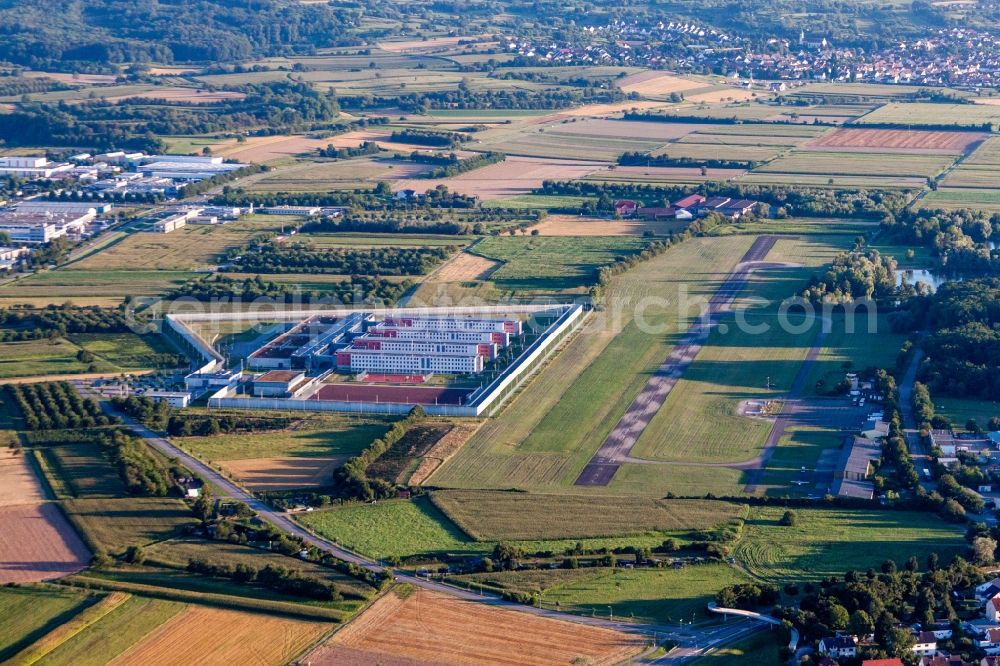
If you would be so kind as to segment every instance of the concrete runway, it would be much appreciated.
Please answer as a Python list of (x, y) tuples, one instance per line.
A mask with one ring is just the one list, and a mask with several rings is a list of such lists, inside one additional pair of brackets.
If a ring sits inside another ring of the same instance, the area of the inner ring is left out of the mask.
[(577, 486), (605, 486), (609, 484), (622, 464), (629, 458), (632, 449), (679, 379), (690, 365), (708, 339), (716, 314), (726, 311), (744, 288), (752, 270), (768, 265), (762, 262), (778, 239), (774, 236), (759, 236), (713, 296), (704, 312), (681, 337), (666, 359), (651, 377), (597, 452), (584, 468), (575, 482)]

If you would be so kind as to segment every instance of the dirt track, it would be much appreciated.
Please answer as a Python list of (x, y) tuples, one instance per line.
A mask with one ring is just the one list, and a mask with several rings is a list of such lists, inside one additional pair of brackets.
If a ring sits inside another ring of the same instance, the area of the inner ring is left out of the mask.
[(662, 406), (670, 392), (706, 342), (713, 326), (713, 316), (727, 309), (743, 289), (752, 271), (758, 267), (777, 241), (776, 236), (760, 236), (754, 242), (735, 269), (712, 297), (705, 312), (683, 335), (663, 363), (651, 377), (597, 452), (584, 468), (575, 482), (579, 486), (605, 486), (609, 484), (649, 423)]

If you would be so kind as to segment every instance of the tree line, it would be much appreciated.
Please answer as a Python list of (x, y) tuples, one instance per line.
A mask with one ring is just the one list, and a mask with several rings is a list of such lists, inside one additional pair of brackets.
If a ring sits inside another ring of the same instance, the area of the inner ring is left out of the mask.
[(281, 303), (340, 303), (375, 304), (394, 303), (412, 285), (409, 280), (394, 282), (383, 278), (364, 276), (353, 276), (340, 282), (327, 284), (322, 290), (302, 290), (296, 285), (265, 281), (261, 276), (239, 280), (217, 275), (189, 281), (169, 292), (165, 298), (178, 299), (186, 298), (204, 302), (232, 300), (247, 301), (266, 299)]
[(102, 412), (97, 402), (91, 398), (82, 398), (68, 382), (44, 382), (33, 384), (11, 384), (7, 386), (8, 393), (18, 407), (24, 419), (24, 428), (31, 431), (72, 428), (90, 428), (109, 425), (118, 422)]
[(154, 152), (162, 148), (161, 135), (193, 135), (251, 129), (266, 125), (272, 131), (300, 131), (318, 129), (337, 119), (339, 108), (335, 94), (331, 91), (320, 93), (306, 83), (280, 80), (242, 86), (235, 89), (245, 94), (244, 99), (230, 99), (218, 104), (202, 105), (164, 100), (126, 100), (116, 101), (90, 100), (71, 103), (62, 101), (55, 104), (23, 103), (18, 110), (0, 115), (0, 138), (10, 145), (48, 145), (81, 146), (96, 148), (127, 148)]
[(710, 181), (694, 186), (669, 186), (646, 184), (602, 183), (579, 181), (547, 181), (533, 192), (537, 194), (584, 197), (596, 197), (605, 203), (598, 206), (599, 212), (612, 212), (613, 202), (619, 199), (633, 199), (641, 201), (648, 206), (668, 206), (671, 202), (696, 192), (707, 197), (719, 196), (760, 201), (775, 206), (777, 217), (795, 216), (812, 217), (839, 217), (882, 221), (889, 215), (898, 214), (909, 202), (903, 192), (857, 189), (851, 190), (763, 185)]
[(332, 481), (336, 496), (343, 499), (355, 499), (367, 501), (392, 497), (396, 490), (395, 485), (382, 478), (368, 476), (367, 469), (404, 437), (409, 429), (425, 418), (424, 409), (418, 405), (413, 407), (405, 418), (394, 423), (387, 433), (375, 440), (360, 453), (350, 459), (334, 471)]
[(178, 8), (176, 4), (163, 0), (152, 0), (139, 4), (125, 0), (91, 0), (83, 10), (75, 0), (47, 0), (41, 3), (7, 2), (0, 9), (0, 60), (36, 68), (78, 71), (113, 70), (122, 63), (140, 62), (174, 63), (236, 61), (258, 56), (309, 53), (315, 49), (354, 42), (348, 29), (356, 24), (362, 12), (360, 7), (289, 3), (278, 0), (258, 0), (252, 4), (231, 3), (225, 0), (204, 0)]
[(456, 147), (473, 139), (472, 135), (466, 133), (438, 131), (410, 128), (394, 131), (391, 136), (391, 140), (398, 143), (422, 145), (437, 147), (450, 148)]
[(382, 275), (397, 276), (426, 274), (435, 266), (452, 254), (457, 248), (453, 246), (406, 248), (388, 247), (365, 249), (341, 248), (318, 248), (308, 243), (302, 242), (275, 244), (271, 242), (253, 242), (241, 251), (233, 263), (233, 268), (240, 272), (275, 274), (304, 273), (377, 276)]

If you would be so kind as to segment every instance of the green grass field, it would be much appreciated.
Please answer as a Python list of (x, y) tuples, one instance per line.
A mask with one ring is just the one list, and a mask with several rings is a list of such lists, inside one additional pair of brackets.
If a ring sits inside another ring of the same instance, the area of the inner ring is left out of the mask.
[(691, 662), (692, 666), (716, 666), (722, 664), (726, 666), (757, 666), (761, 664), (777, 664), (781, 662), (780, 646), (775, 634), (769, 631), (761, 631), (747, 638), (727, 646), (719, 648), (710, 653)]
[(182, 538), (159, 542), (146, 548), (147, 561), (156, 564), (162, 563), (174, 567), (185, 567), (190, 559), (199, 559), (218, 564), (226, 564), (234, 566), (244, 564), (260, 569), (268, 565), (277, 566), (299, 571), (304, 575), (325, 580), (335, 584), (339, 589), (358, 598), (365, 598), (373, 595), (374, 589), (358, 579), (331, 568), (296, 558), (243, 545), (195, 538)]
[(851, 152), (822, 152), (794, 151), (755, 170), (754, 173), (812, 174), (830, 176), (904, 176), (932, 177), (954, 162), (954, 157), (947, 155), (926, 155), (880, 154), (874, 149), (869, 153)]
[(5, 661), (52, 630), (67, 621), (95, 600), (77, 591), (47, 586), (28, 586), (19, 588), (0, 588), (0, 661)]
[[(139, 267), (130, 269), (127, 274), (117, 271), (71, 269), (67, 268), (36, 273), (0, 286), (0, 304), (5, 305), (25, 303), (41, 307), (51, 304), (60, 305), (68, 301), (81, 305), (115, 306), (122, 302), (126, 296), (146, 297), (159, 295), (181, 285), (196, 274), (189, 271), (157, 271), (143, 270)], [(93, 256), (95, 260), (99, 253)]]
[(392, 234), (343, 232), (345, 233), (303, 233), (297, 238), (319, 248), (340, 248), (363, 249), (387, 247), (445, 247), (457, 245), (466, 245), (475, 238), (471, 236), (407, 233)]
[(642, 239), (631, 237), (563, 237), (500, 236), (487, 238), (472, 249), (473, 253), (505, 263), (489, 277), (499, 289), (516, 292), (578, 292), (595, 281), (595, 272), (598, 267), (611, 263), (618, 257), (637, 253), (645, 245)]
[(532, 210), (571, 207), (578, 207), (587, 201), (587, 197), (552, 195), (540, 195), (527, 194), (499, 199), (491, 199), (483, 202), (483, 208), (500, 208)]
[(122, 553), (129, 545), (144, 545), (176, 536), (181, 527), (196, 525), (197, 521), (186, 505), (180, 499), (132, 497), (125, 499), (74, 499), (65, 501), (63, 505), (72, 522), (83, 531), (89, 542), (111, 553)]
[[(675, 304), (645, 311), (643, 320), (661, 328), (653, 335), (642, 331), (628, 304), (646, 295), (668, 297), (685, 287), (688, 301), (708, 297), (753, 239), (745, 236), (691, 240), (615, 279), (608, 310), (622, 309), (613, 325), (598, 322), (611, 314), (597, 313), (595, 323), (568, 344), (567, 349), (495, 419), (486, 423), (467, 445), (432, 478), (433, 484), (448, 487), (524, 488), (552, 492), (571, 483), (673, 344), (678, 318)], [(731, 316), (723, 319), (730, 330), (717, 329), (641, 437), (634, 455), (653, 459), (694, 462), (737, 462), (753, 458), (765, 441), (771, 424), (737, 416), (737, 405), (743, 399), (774, 397), (788, 390), (818, 329), (818, 322), (810, 332), (785, 331), (776, 317), (776, 302), (801, 291), (816, 268), (828, 262), (848, 243), (849, 236), (810, 235), (799, 238), (780, 238), (766, 260), (800, 264), (756, 271), (737, 305), (749, 308), (744, 318), (747, 324), (769, 324), (768, 332), (748, 335)], [(622, 467), (605, 493), (692, 494), (740, 492), (744, 482), (741, 472), (732, 469), (629, 464)], [(769, 376), (773, 387), (765, 388)]]
[(679, 530), (708, 529), (731, 518), (744, 515), (745, 507), (732, 503), (704, 500), (664, 500), (633, 497), (616, 497), (573, 495), (538, 495), (489, 491), (448, 490), (432, 492), (431, 501), (465, 532), (480, 540), (515, 540), (599, 537)]
[(54, 340), (45, 339), (20, 342), (10, 342), (0, 343), (0, 378), (8, 378), (96, 372), (117, 372), (120, 368), (105, 361), (97, 360), (92, 364), (80, 362), (77, 358), (80, 348), (66, 340), (58, 338)]
[(923, 209), (939, 209), (950, 210), (966, 208), (970, 208), (995, 212), (1000, 212), (1000, 190), (992, 189), (958, 188), (949, 188), (943, 187), (930, 192), (919, 201), (919, 207)]
[(849, 569), (864, 571), (870, 568), (878, 569), (885, 560), (894, 559), (900, 565), (911, 556), (916, 556), (922, 565), (928, 554), (936, 551), (944, 562), (964, 549), (963, 528), (945, 523), (939, 517), (920, 512), (830, 509), (795, 509), (799, 519), (794, 527), (784, 527), (777, 524), (785, 510), (777, 507), (753, 507), (744, 527), (742, 537), (732, 552), (740, 564), (756, 577), (777, 583), (814, 580), (830, 575), (840, 574)]
[(613, 611), (615, 618), (645, 622), (670, 623), (707, 620), (707, 603), (713, 600), (716, 593), (724, 587), (748, 580), (738, 571), (724, 563), (691, 565), (680, 569), (599, 569), (602, 573), (595, 577), (571, 582), (544, 590), (542, 597), (542, 606), (576, 613), (606, 617)]
[(73, 664), (77, 666), (102, 666), (137, 643), (143, 638), (183, 610), (185, 605), (179, 603), (133, 596), (106, 615), (67, 640), (36, 662), (40, 666), (58, 666), (62, 664)]
[(969, 419), (975, 419), (980, 427), (985, 429), (990, 419), (1000, 416), (1000, 403), (994, 401), (956, 398), (944, 396), (932, 395), (936, 413), (949, 417), (957, 428), (963, 428)]
[(310, 420), (296, 430), (178, 438), (176, 442), (202, 459), (210, 461), (281, 457), (307, 457), (326, 456), (343, 457), (355, 455), (388, 430), (387, 421), (361, 418), (345, 415), (324, 415)]
[[(486, 554), (493, 551), (494, 541), (474, 541), (425, 498), (414, 501), (391, 500), (380, 502), (376, 505), (354, 505), (297, 515), (300, 521), (318, 533), (352, 549), (370, 556), (380, 558), (451, 553)], [(620, 537), (511, 541), (526, 552), (552, 551), (560, 554), (579, 541), (587, 548), (613, 548), (627, 545), (657, 547), (669, 536), (684, 542), (685, 532), (650, 532), (644, 534)]]
[(857, 123), (861, 125), (874, 123), (913, 124), (940, 124), (944, 118), (950, 124), (961, 126), (981, 126), (986, 123), (1000, 123), (1000, 107), (992, 105), (968, 104), (906, 103), (889, 103), (859, 118)]
[[(453, 459), (447, 462), (430, 480), (436, 486), (469, 488), (518, 488), (551, 490), (570, 485), (645, 382), (649, 372), (662, 362), (672, 345), (679, 321), (697, 314), (693, 307), (681, 319), (678, 297), (686, 293), (688, 299), (707, 298), (753, 242), (749, 236), (692, 239), (614, 279), (607, 298), (608, 307), (594, 315), (584, 329), (567, 344), (565, 349), (495, 418), (487, 422)], [(669, 303), (655, 302), (644, 312), (644, 320), (661, 331), (654, 335), (643, 331), (635, 320), (636, 306), (645, 297), (669, 298)], [(617, 479), (608, 492), (637, 492), (664, 494), (670, 480), (641, 489)], [(657, 470), (658, 478), (666, 479), (669, 472)]]
[[(294, 606), (304, 606), (303, 611), (307, 613), (313, 608), (332, 613), (341, 619), (356, 610), (359, 605), (357, 601), (324, 601), (310, 600), (305, 597), (282, 593), (261, 585), (252, 583), (236, 583), (232, 580), (192, 574), (182, 570), (166, 569), (146, 565), (139, 567), (91, 570), (82, 574), (87, 578), (133, 586), (159, 588), (169, 594), (176, 591), (197, 600), (197, 595), (219, 595), (234, 598), (238, 604), (241, 600), (272, 602)], [(144, 588), (136, 587), (137, 591)]]
[(110, 462), (99, 444), (87, 443), (78, 443), (44, 448), (37, 451), (49, 462), (48, 466), (58, 478), (51, 481), (58, 494), (63, 487), (69, 497), (91, 499), (123, 497), (128, 494), (127, 489), (120, 476)]
[[(141, 337), (132, 333), (102, 334), (73, 334), (68, 339), (62, 338), (0, 343), (0, 379), (9, 378), (95, 372), (114, 373), (132, 370), (140, 370), (157, 367), (167, 355), (174, 356), (180, 354), (165, 341), (150, 337)], [(76, 357), (83, 348), (95, 355), (92, 362), (82, 362)]]
[(157, 367), (160, 355), (176, 355), (180, 353), (163, 338), (155, 336), (140, 336), (133, 333), (120, 333), (114, 334), (100, 333), (98, 334), (73, 334), (69, 336), (70, 341), (105, 361), (123, 369), (138, 369)]

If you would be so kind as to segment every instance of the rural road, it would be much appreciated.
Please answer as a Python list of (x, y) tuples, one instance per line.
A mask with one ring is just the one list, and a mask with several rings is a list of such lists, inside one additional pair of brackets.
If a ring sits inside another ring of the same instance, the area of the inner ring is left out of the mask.
[[(507, 601), (491, 594), (484, 594), (401, 572), (395, 572), (396, 580), (465, 600), (555, 619), (642, 635), (661, 640), (670, 638), (679, 644), (670, 654), (654, 662), (658, 664), (674, 664), (702, 655), (705, 651), (740, 638), (760, 628), (758, 624), (748, 620), (693, 629), (689, 626), (640, 624), (579, 615)], [(102, 408), (118, 417), (149, 445), (169, 458), (174, 459), (213, 486), (218, 494), (246, 503), (263, 519), (289, 534), (300, 538), (307, 544), (329, 552), (339, 559), (357, 565), (374, 572), (382, 572), (387, 569), (373, 560), (341, 547), (334, 542), (312, 533), (285, 513), (275, 510), (195, 457), (181, 449), (132, 418), (114, 410), (109, 403), (101, 401)], [(83, 396), (100, 400), (101, 396), (94, 393), (82, 382), (72, 382)]]
[(708, 306), (696, 322), (691, 325), (674, 346), (666, 359), (653, 374), (594, 456), (586, 465), (575, 482), (576, 486), (608, 486), (623, 462), (627, 461), (634, 446), (685, 371), (692, 363), (708, 339), (714, 324), (714, 316), (728, 309), (744, 288), (752, 271), (767, 265), (763, 261), (776, 242), (778, 237), (767, 235), (757, 238), (710, 300)]

